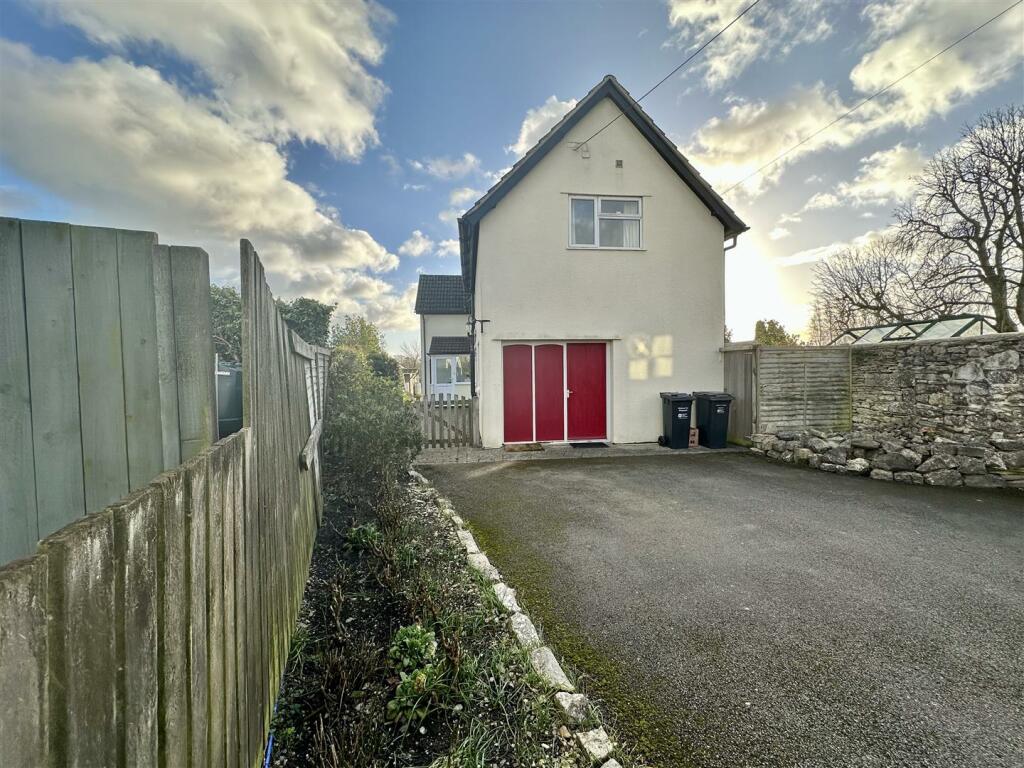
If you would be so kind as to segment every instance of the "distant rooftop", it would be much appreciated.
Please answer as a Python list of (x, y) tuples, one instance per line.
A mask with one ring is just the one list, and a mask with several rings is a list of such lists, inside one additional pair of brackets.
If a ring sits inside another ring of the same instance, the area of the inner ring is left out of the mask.
[(468, 301), (461, 275), (427, 275), (423, 274), (419, 278), (415, 307), (416, 314), (464, 314), (468, 312)]
[(983, 315), (968, 314), (953, 316), (944, 316), (932, 319), (853, 328), (846, 330), (830, 343), (830, 345), (850, 345), (979, 336), (998, 332), (993, 319)]

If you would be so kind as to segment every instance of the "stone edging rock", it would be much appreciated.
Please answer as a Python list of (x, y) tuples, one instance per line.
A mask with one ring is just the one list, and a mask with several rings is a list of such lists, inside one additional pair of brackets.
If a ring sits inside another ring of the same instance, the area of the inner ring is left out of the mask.
[[(533, 623), (517, 602), (515, 590), (503, 582), (498, 571), (479, 548), (473, 536), (447, 499), (438, 496), (438, 507), (455, 525), (457, 538), (465, 550), (469, 566), (490, 582), (496, 596), (509, 615), (509, 628), (519, 645), (528, 652), (533, 668), (552, 693), (564, 720), (564, 728), (575, 737), (576, 742), (589, 764), (603, 768), (622, 768), (621, 764), (611, 756), (616, 747), (602, 725), (585, 731), (578, 728), (597, 717), (586, 695), (578, 692), (563, 670), (550, 647), (544, 645)], [(416, 483), (429, 486), (428, 479), (414, 469), (408, 473)]]
[(873, 479), (919, 485), (984, 488), (1015, 488), (1024, 490), (1024, 439), (995, 438), (983, 444), (965, 444), (939, 438), (930, 441), (901, 439), (891, 435), (856, 432), (831, 434), (814, 429), (801, 431), (780, 431), (751, 435), (753, 453), (784, 462), (805, 465), (827, 472), (868, 476)]

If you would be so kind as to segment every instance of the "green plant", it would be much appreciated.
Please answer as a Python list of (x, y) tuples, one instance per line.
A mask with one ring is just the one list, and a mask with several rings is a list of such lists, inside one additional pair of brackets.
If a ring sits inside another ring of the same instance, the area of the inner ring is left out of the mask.
[(362, 551), (375, 553), (379, 551), (382, 543), (382, 536), (380, 531), (375, 523), (370, 522), (360, 525), (353, 526), (346, 535), (346, 546), (350, 549), (356, 551)]
[(439, 666), (432, 664), (428, 664), (423, 667), (409, 672), (400, 672), (400, 681), (396, 689), (394, 697), (388, 702), (386, 710), (389, 719), (401, 723), (406, 730), (411, 726), (424, 720), (444, 697), (445, 685)]
[(342, 492), (352, 500), (373, 501), (381, 488), (389, 486), (406, 475), (412, 460), (421, 447), (421, 433), (418, 415), (414, 407), (405, 400), (403, 390), (397, 381), (374, 374), (365, 353), (347, 346), (334, 348), (331, 364), (322, 444), (328, 475), (337, 478)]
[(389, 649), (389, 659), (397, 670), (406, 672), (429, 665), (436, 656), (437, 644), (434, 632), (427, 630), (418, 624), (401, 627), (396, 633)]
[(226, 361), (241, 362), (241, 298), (239, 293), (234, 287), (210, 284), (210, 304), (211, 326), (215, 351)]
[(304, 340), (310, 343), (323, 346), (328, 343), (331, 317), (337, 304), (328, 304), (306, 297), (300, 297), (290, 301), (277, 300), (277, 305), (285, 322)]

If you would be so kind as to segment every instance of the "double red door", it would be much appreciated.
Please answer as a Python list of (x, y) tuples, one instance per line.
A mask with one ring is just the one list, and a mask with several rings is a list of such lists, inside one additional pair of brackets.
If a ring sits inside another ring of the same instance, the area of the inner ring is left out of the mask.
[(504, 404), (504, 439), (506, 443), (541, 441), (603, 440), (607, 438), (606, 345), (602, 343), (568, 343), (564, 344), (507, 344), (503, 349)]

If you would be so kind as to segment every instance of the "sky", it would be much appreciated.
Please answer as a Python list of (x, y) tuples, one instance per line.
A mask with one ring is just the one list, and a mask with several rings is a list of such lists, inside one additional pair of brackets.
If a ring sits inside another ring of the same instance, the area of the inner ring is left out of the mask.
[[(637, 98), (737, 15), (751, 0), (636, 0), (632, 2), (413, 2), (206, 0), (167, 2), (0, 0), (0, 215), (158, 231), (161, 242), (205, 247), (215, 283), (238, 283), (238, 238), (252, 240), (279, 297), (309, 296), (338, 304), (338, 313), (363, 313), (381, 327), (392, 351), (417, 339), (413, 304), (418, 273), (458, 273), (457, 218), (605, 74), (612, 73)], [(912, 189), (910, 180), (935, 152), (956, 142), (963, 126), (990, 109), (1024, 101), (1024, 4), (1013, 10), (771, 167), (744, 181), (753, 171), (1006, 7), (1014, 0), (763, 0), (692, 62), (642, 101), (644, 109), (752, 228), (726, 256), (726, 319), (735, 339), (750, 338), (757, 318), (776, 318), (796, 332), (806, 324), (814, 264), (837, 250), (864, 242), (892, 224), (892, 210)]]

